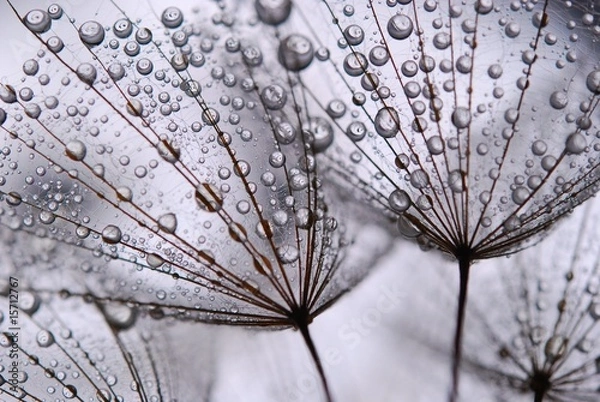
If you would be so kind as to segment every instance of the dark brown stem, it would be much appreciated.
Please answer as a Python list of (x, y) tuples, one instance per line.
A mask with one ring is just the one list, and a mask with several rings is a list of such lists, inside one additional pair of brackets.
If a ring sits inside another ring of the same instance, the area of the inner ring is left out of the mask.
[(457, 314), (455, 335), (454, 337), (452, 371), (452, 386), (449, 398), (449, 402), (456, 402), (458, 397), (459, 379), (459, 374), (461, 358), (462, 346), (463, 327), (467, 300), (467, 293), (470, 268), (472, 260), (469, 254), (465, 253), (458, 256), (460, 279), (460, 285)]
[(545, 391), (543, 390), (536, 390), (535, 393), (534, 398), (534, 402), (543, 402), (544, 397), (545, 393)]
[(311, 336), (307, 325), (300, 325), (298, 328), (301, 333), (306, 344), (308, 348), (312, 358), (315, 364), (321, 380), (327, 402), (333, 402), (333, 400), (321, 361)]

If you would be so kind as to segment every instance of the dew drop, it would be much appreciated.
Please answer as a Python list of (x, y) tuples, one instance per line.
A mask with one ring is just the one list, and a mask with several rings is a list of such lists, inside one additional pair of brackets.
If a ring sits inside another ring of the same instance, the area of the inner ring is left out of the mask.
[(289, 245), (283, 245), (276, 249), (278, 259), (281, 263), (286, 264), (292, 263), (299, 258), (299, 252), (297, 248), (293, 246)]
[(574, 154), (581, 154), (586, 149), (587, 145), (587, 141), (584, 135), (578, 132), (576, 132), (569, 135), (566, 141), (566, 149), (567, 153)]
[(356, 142), (362, 140), (366, 135), (367, 129), (366, 131), (366, 127), (363, 122), (357, 121), (353, 121), (355, 122), (350, 123), (347, 128), (346, 131), (346, 135), (354, 142)]
[(42, 329), (38, 332), (36, 336), (36, 340), (39, 346), (44, 348), (47, 347), (51, 346), (54, 342), (54, 337), (51, 332)]
[(177, 228), (177, 218), (175, 214), (171, 213), (166, 213), (159, 217), (158, 222), (157, 222), (160, 229), (165, 232), (171, 234), (175, 233), (175, 232)]
[(390, 56), (388, 52), (385, 47), (381, 46), (375, 46), (370, 50), (369, 55), (369, 59), (372, 64), (376, 66), (381, 66), (385, 65), (388, 61)]
[(163, 12), (161, 16), (161, 21), (165, 27), (170, 28), (176, 28), (180, 26), (183, 22), (183, 14), (179, 8), (173, 7), (167, 7)]
[(23, 19), (26, 27), (33, 32), (40, 34), (46, 32), (50, 29), (51, 25), (51, 18), (47, 12), (39, 9), (35, 9), (28, 12)]
[(265, 23), (271, 25), (277, 25), (287, 20), (291, 12), (292, 4), (292, 0), (255, 0), (255, 9), (260, 20)]
[(459, 129), (468, 127), (471, 121), (471, 114), (468, 108), (461, 107), (457, 107), (455, 111), (453, 112), (452, 117), (452, 123)]
[(280, 62), (287, 70), (296, 72), (308, 67), (312, 61), (314, 56), (314, 49), (310, 40), (304, 36), (299, 34), (291, 34), (281, 41), (278, 52)]
[(329, 121), (320, 117), (311, 118), (310, 132), (312, 136), (312, 147), (315, 152), (322, 152), (326, 150), (332, 143), (334, 139), (334, 134), (333, 129)]
[(349, 45), (356, 46), (363, 42), (364, 38), (364, 31), (359, 25), (353, 24), (347, 27), (344, 31), (344, 37)]
[(126, 38), (130, 36), (133, 30), (133, 26), (130, 20), (126, 19), (127, 18), (123, 18), (116, 21), (113, 26), (113, 31), (115, 35), (116, 36), (123, 39)]
[(567, 106), (568, 102), (568, 97), (566, 93), (562, 91), (556, 91), (551, 94), (550, 99), (550, 105), (554, 108), (559, 110), (564, 108)]
[(96, 80), (97, 74), (96, 68), (92, 64), (88, 63), (81, 63), (77, 68), (76, 73), (79, 79), (88, 85), (92, 86), (95, 80)]
[(443, 153), (445, 148), (443, 140), (440, 136), (431, 136), (426, 142), (427, 148), (429, 152), (433, 155), (438, 155)]
[(464, 191), (466, 186), (466, 178), (462, 171), (458, 170), (453, 170), (455, 171), (450, 172), (448, 176), (448, 185), (451, 190), (455, 193), (460, 193)]
[(417, 170), (416, 170), (410, 174), (410, 184), (417, 189), (421, 189), (427, 187), (429, 184), (429, 177), (426, 172), (420, 169), (419, 169)]
[(32, 315), (37, 311), (40, 306), (41, 302), (40, 298), (38, 295), (28, 291), (19, 292), (19, 308), (27, 314)]
[(32, 59), (28, 60), (23, 63), (23, 71), (26, 75), (33, 76), (39, 71), (39, 65), (37, 61)]
[(404, 190), (396, 189), (389, 195), (388, 200), (390, 206), (393, 210), (397, 212), (402, 213), (409, 209), (411, 205), (411, 200), (409, 195)]
[(101, 234), (103, 241), (109, 244), (116, 244), (120, 242), (121, 240), (122, 234), (120, 228), (114, 225), (108, 225), (102, 230)]
[(276, 110), (283, 108), (286, 103), (287, 99), (287, 94), (284, 89), (284, 88), (276, 84), (272, 84), (264, 88), (261, 93), (261, 99), (267, 109)]
[(399, 130), (399, 118), (398, 114), (394, 108), (388, 107), (384, 107), (379, 110), (374, 120), (376, 132), (381, 136), (385, 138), (390, 138), (395, 137)]
[(413, 22), (408, 16), (404, 15), (397, 14), (388, 20), (387, 29), (389, 34), (392, 38), (400, 40), (408, 38), (412, 34), (413, 30)]
[(84, 143), (78, 140), (74, 140), (67, 143), (65, 149), (66, 147), (66, 154), (71, 160), (79, 161), (83, 160), (87, 153), (87, 149)]
[(586, 81), (586, 85), (589, 91), (590, 91), (595, 94), (600, 94), (600, 70), (596, 70), (588, 74)]
[(196, 201), (200, 208), (206, 211), (211, 212), (215, 212), (220, 210), (223, 204), (223, 198), (219, 190), (214, 186), (210, 184), (206, 183), (202, 183), (196, 188), (195, 197)]
[(347, 55), (344, 60), (343, 65), (344, 70), (349, 76), (356, 77), (362, 75), (366, 70), (368, 66), (368, 62), (366, 58), (363, 54), (358, 52), (354, 52)]
[(87, 21), (80, 26), (79, 31), (79, 37), (83, 43), (89, 46), (94, 46), (100, 44), (104, 39), (105, 35), (104, 30), (101, 24), (95, 21)]

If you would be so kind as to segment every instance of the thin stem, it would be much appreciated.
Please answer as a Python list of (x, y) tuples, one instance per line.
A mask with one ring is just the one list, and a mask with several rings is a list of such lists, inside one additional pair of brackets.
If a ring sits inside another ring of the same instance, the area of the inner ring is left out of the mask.
[(534, 402), (543, 402), (544, 397), (545, 393), (545, 391), (540, 389), (541, 390), (536, 390), (535, 393), (534, 398)]
[(468, 284), (470, 268), (472, 261), (471, 254), (467, 252), (465, 253), (458, 253), (458, 258), (460, 278), (460, 285), (457, 314), (455, 335), (454, 340), (454, 347), (452, 369), (452, 386), (449, 398), (449, 402), (456, 402), (458, 397), (459, 377), (459, 372), (461, 357), (463, 328), (467, 299)]
[(298, 326), (299, 331), (300, 331), (307, 346), (318, 371), (324, 391), (327, 402), (333, 402), (333, 400), (321, 361), (320, 357), (317, 351), (309, 331), (307, 324), (303, 324)]

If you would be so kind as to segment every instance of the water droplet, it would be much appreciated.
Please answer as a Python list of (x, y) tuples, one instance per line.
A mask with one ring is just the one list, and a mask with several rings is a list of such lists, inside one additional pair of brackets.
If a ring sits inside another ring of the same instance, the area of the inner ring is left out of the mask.
[(395, 109), (388, 107), (384, 107), (379, 110), (374, 120), (376, 132), (380, 135), (385, 138), (390, 138), (395, 137), (399, 130), (399, 117)]
[(471, 114), (468, 108), (461, 107), (457, 107), (455, 111), (453, 112), (452, 117), (452, 121), (455, 126), (459, 129), (468, 127), (471, 121)]
[(329, 121), (320, 117), (316, 117), (311, 119), (310, 132), (312, 137), (312, 141), (311, 143), (312, 147), (315, 152), (322, 152), (328, 148), (332, 143), (334, 139), (334, 134), (333, 129)]
[(455, 193), (460, 193), (464, 191), (466, 187), (466, 176), (462, 171), (458, 170), (453, 170), (455, 171), (450, 172), (448, 176), (448, 185), (451, 190)]
[(274, 133), (276, 138), (280, 144), (287, 145), (293, 143), (297, 135), (297, 131), (295, 127), (290, 123), (286, 121), (283, 121), (278, 123), (275, 127)]
[(314, 51), (313, 46), (310, 40), (304, 36), (299, 34), (292, 34), (283, 39), (280, 44), (278, 53), (281, 64), (287, 69), (291, 71), (299, 71), (309, 66), (313, 59), (314, 55)]
[(284, 245), (277, 248), (276, 252), (279, 259), (281, 263), (285, 264), (292, 263), (299, 258), (299, 252), (297, 248), (293, 246), (289, 245)]
[(592, 72), (587, 76), (586, 83), (588, 90), (595, 94), (600, 94), (600, 70), (597, 70)]
[(427, 147), (429, 151), (432, 155), (438, 155), (443, 153), (445, 148), (443, 139), (439, 136), (431, 136), (426, 142)]
[(475, 4), (475, 9), (478, 13), (482, 14), (486, 14), (493, 10), (493, 6), (494, 8), (493, 0), (477, 0)]
[(54, 338), (52, 334), (48, 331), (43, 329), (38, 332), (36, 336), (36, 340), (39, 346), (42, 347), (47, 347), (51, 346), (54, 342)]
[(388, 52), (385, 47), (381, 46), (375, 46), (370, 50), (369, 55), (369, 59), (372, 64), (376, 66), (381, 66), (385, 65), (388, 61), (390, 57)]
[(276, 84), (272, 84), (264, 88), (261, 93), (261, 99), (267, 109), (276, 110), (283, 108), (287, 100), (287, 94), (284, 89), (284, 88)]
[(94, 46), (100, 44), (104, 39), (105, 35), (104, 30), (101, 24), (95, 21), (87, 21), (80, 26), (79, 31), (79, 37), (83, 43), (89, 46)]
[(81, 63), (77, 68), (76, 73), (79, 79), (88, 85), (92, 86), (97, 76), (97, 72), (95, 67), (89, 63)]
[(83, 160), (87, 153), (87, 149), (84, 143), (78, 140), (74, 140), (67, 143), (65, 149), (66, 147), (66, 154), (71, 160), (79, 161)]
[(347, 55), (344, 60), (343, 65), (344, 71), (349, 75), (353, 77), (359, 76), (363, 74), (368, 66), (368, 62), (366, 58), (363, 54), (358, 52), (354, 52)]
[(57, 19), (61, 18), (63, 14), (63, 10), (61, 6), (57, 4), (51, 4), (48, 8), (48, 12), (49, 16), (53, 19)]
[(358, 45), (363, 42), (364, 38), (364, 32), (362, 28), (356, 24), (352, 24), (347, 27), (344, 31), (344, 37), (349, 45), (353, 46)]
[(198, 204), (200, 208), (209, 212), (215, 212), (220, 210), (223, 204), (223, 198), (220, 192), (217, 188), (210, 184), (206, 183), (201, 183), (196, 189), (195, 197)]
[(255, 0), (255, 9), (260, 20), (265, 23), (271, 25), (276, 25), (286, 21), (291, 12), (292, 4), (292, 0)]
[(41, 302), (40, 297), (36, 294), (29, 291), (25, 291), (23, 292), (19, 292), (19, 308), (27, 314), (32, 315), (37, 311), (40, 306)]
[(413, 30), (413, 22), (408, 16), (404, 15), (397, 14), (391, 18), (388, 22), (387, 27), (388, 32), (392, 38), (400, 40), (408, 38), (412, 34)]
[(512, 195), (512, 199), (514, 203), (518, 205), (522, 205), (525, 201), (526, 202), (530, 194), (529, 190), (526, 187), (522, 186), (518, 186), (513, 190)]
[(133, 25), (130, 20), (126, 19), (127, 18), (123, 18), (118, 20), (113, 24), (113, 31), (115, 35), (116, 36), (123, 39), (129, 37), (131, 34), (133, 30)]
[(172, 234), (174, 233), (177, 227), (177, 218), (175, 214), (171, 213), (167, 213), (161, 216), (160, 216), (157, 223), (158, 223), (159, 228), (163, 231), (167, 233)]
[(521, 32), (521, 28), (519, 24), (515, 22), (510, 22), (512, 23), (507, 24), (505, 28), (505, 32), (506, 36), (510, 38), (514, 38), (518, 36)]
[(578, 132), (576, 132), (569, 135), (566, 141), (566, 151), (571, 154), (581, 154), (586, 149), (587, 145), (587, 141), (584, 135)]
[(170, 28), (176, 28), (180, 26), (183, 22), (183, 14), (179, 8), (173, 7), (167, 7), (163, 12), (161, 16), (161, 21), (165, 27)]
[(350, 123), (347, 128), (346, 130), (346, 134), (352, 141), (356, 142), (362, 140), (366, 135), (367, 129), (366, 131), (366, 127), (363, 122), (357, 121), (353, 121), (355, 122)]
[(67, 399), (72, 399), (76, 397), (77, 397), (77, 388), (73, 385), (68, 384), (70, 385), (64, 385), (62, 392), (63, 396)]
[(566, 93), (562, 91), (556, 91), (551, 94), (550, 99), (550, 104), (553, 108), (558, 109), (562, 109), (566, 107), (568, 103), (568, 97)]
[(122, 234), (120, 228), (114, 225), (108, 225), (102, 230), (101, 234), (103, 241), (109, 244), (116, 244), (120, 242), (121, 240)]
[(25, 26), (30, 30), (35, 33), (40, 34), (48, 31), (51, 27), (52, 22), (51, 18), (46, 11), (35, 9), (30, 11), (25, 15), (24, 20)]
[(429, 184), (429, 178), (428, 174), (424, 171), (420, 169), (419, 169), (417, 170), (416, 170), (410, 174), (410, 181), (413, 187), (417, 189), (421, 189), (427, 187)]
[(389, 195), (388, 200), (390, 206), (393, 210), (397, 212), (402, 213), (409, 209), (411, 205), (411, 200), (409, 195), (404, 190), (396, 189)]
[(26, 75), (33, 76), (39, 71), (39, 65), (37, 61), (32, 59), (28, 60), (23, 63), (23, 71)]

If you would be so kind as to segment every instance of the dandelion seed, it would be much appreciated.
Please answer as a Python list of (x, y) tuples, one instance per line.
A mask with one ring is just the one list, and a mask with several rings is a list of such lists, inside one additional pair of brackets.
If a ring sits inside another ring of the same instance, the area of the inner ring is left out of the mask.
[[(19, 268), (34, 288), (57, 291), (64, 287), (64, 296), (91, 298), (97, 302), (121, 303), (156, 318), (171, 316), (181, 320), (273, 328), (294, 327), (300, 331), (318, 368), (328, 401), (331, 397), (320, 360), (308, 331), (308, 324), (367, 272), (373, 257), (382, 252), (388, 242), (377, 225), (364, 225), (355, 237), (351, 224), (338, 224), (334, 212), (342, 206), (327, 202), (317, 171), (314, 153), (329, 148), (334, 136), (331, 124), (303, 107), (306, 101), (290, 89), (297, 83), (283, 68), (274, 76), (263, 62), (262, 37), (245, 32), (256, 32), (256, 16), (273, 25), (285, 20), (285, 7), (259, 2), (237, 16), (211, 2), (199, 13), (174, 7), (139, 17), (110, 1), (98, 14), (78, 16), (72, 9), (30, 10), (17, 13), (43, 47), (19, 84), (1, 84), (4, 142), (3, 163), (20, 167), (3, 172), (0, 194), (3, 204), (0, 221), (11, 228), (62, 241), (91, 251), (101, 264), (94, 268), (70, 273), (74, 279), (64, 282)], [(292, 71), (304, 69), (314, 59), (312, 45), (302, 36), (291, 36), (271, 56)], [(360, 253), (350, 244), (350, 238), (363, 245)], [(44, 222), (40, 215), (52, 212), (52, 222)], [(51, 45), (55, 34), (60, 34), (61, 46)], [(40, 113), (28, 113), (32, 104), (40, 107)], [(24, 176), (33, 178), (23, 185)]]
[[(485, 294), (474, 293), (471, 324), (465, 338), (465, 368), (484, 380), (498, 384), (497, 393), (505, 394), (504, 398), (530, 400), (533, 395), (535, 401), (550, 400), (589, 401), (598, 399), (600, 382), (598, 339), (598, 289), (599, 280), (597, 228), (593, 223), (597, 217), (597, 203), (594, 201), (563, 227), (559, 229), (536, 250), (527, 251), (500, 264), (492, 274), (481, 278), (480, 286), (486, 289)], [(501, 299), (506, 301), (503, 309), (491, 309), (484, 307)]]
[[(456, 396), (462, 327), (470, 266), (474, 261), (513, 253), (538, 239), (557, 220), (596, 192), (598, 185), (598, 61), (598, 15), (594, 2), (516, 2), (470, 1), (460, 5), (447, 2), (392, 1), (354, 3), (351, 9), (338, 2), (322, 1), (316, 13), (314, 3), (299, 3), (279, 33), (286, 36), (302, 29), (326, 57), (298, 73), (302, 90), (308, 92), (312, 106), (325, 112), (331, 99), (348, 105), (348, 113), (334, 121), (338, 134), (323, 156), (331, 167), (363, 198), (397, 220), (399, 229), (408, 237), (416, 238), (424, 249), (437, 248), (459, 260), (461, 283), (457, 323), (452, 401)], [(364, 123), (368, 134), (359, 140), (344, 135), (355, 122)], [(400, 190), (410, 199), (410, 208), (394, 208)], [(319, 78), (325, 76), (331, 84), (324, 88)], [(366, 36), (355, 35), (357, 25)]]
[[(146, 330), (144, 335), (132, 328), (135, 320), (134, 309), (121, 305), (108, 305), (101, 306), (70, 299), (50, 298), (38, 295), (38, 300), (43, 299), (34, 311), (23, 311), (10, 315), (8, 292), (22, 296), (27, 290), (3, 280), (2, 287), (3, 320), (1, 324), (0, 347), (8, 353), (3, 353), (2, 362), (6, 369), (0, 378), (0, 394), (7, 400), (44, 400), (50, 398), (59, 398), (63, 400), (96, 400), (100, 401), (127, 400), (143, 401), (152, 399), (171, 400), (178, 397), (174, 392), (175, 387), (169, 387), (165, 384), (170, 365), (168, 361), (158, 364), (158, 349), (152, 347), (152, 331)], [(200, 383), (210, 383), (209, 373), (203, 373), (207, 377), (197, 376)], [(196, 398), (203, 398), (200, 386)], [(208, 395), (208, 386), (203, 390)]]

